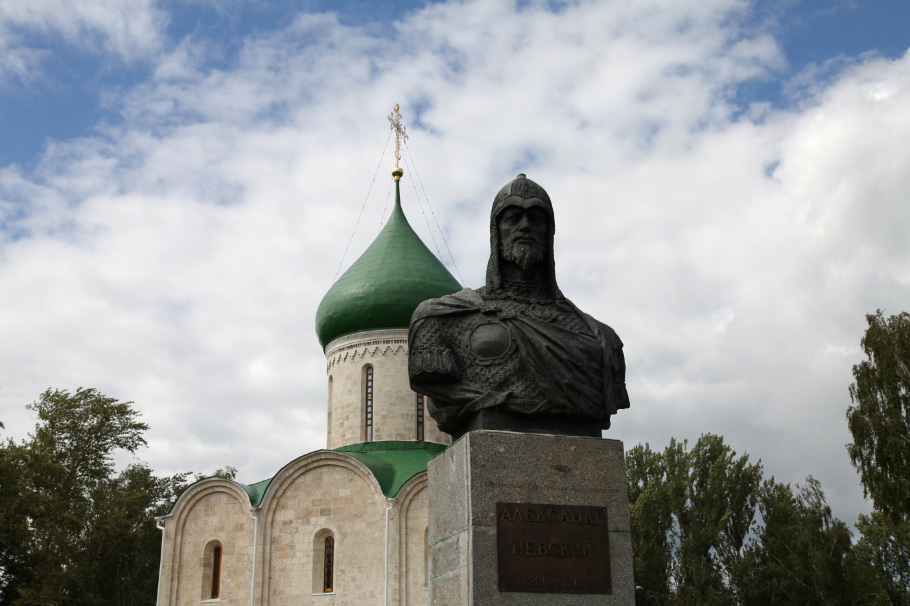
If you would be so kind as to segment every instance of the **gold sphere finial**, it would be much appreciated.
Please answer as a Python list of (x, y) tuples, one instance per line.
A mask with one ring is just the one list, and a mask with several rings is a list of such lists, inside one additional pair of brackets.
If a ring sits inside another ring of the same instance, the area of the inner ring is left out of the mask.
[(403, 175), (404, 173), (403, 169), (397, 166), (392, 170), (392, 174), (395, 181), (399, 181)]

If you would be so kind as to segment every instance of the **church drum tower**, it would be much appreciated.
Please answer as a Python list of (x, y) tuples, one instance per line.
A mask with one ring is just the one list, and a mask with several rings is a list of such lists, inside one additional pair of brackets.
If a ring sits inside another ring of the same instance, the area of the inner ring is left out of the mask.
[(426, 397), (409, 389), (407, 332), (412, 312), (423, 300), (457, 292), (462, 287), (413, 231), (402, 210), (400, 192), (400, 143), (405, 135), (397, 105), (390, 119), (396, 135), (395, 204), (387, 223), (372, 244), (329, 289), (316, 312), (316, 332), (326, 355), (328, 380), (326, 449), (305, 454), (285, 465), (274, 477), (248, 485), (230, 479), (208, 478), (191, 485), (179, 498), (170, 512), (156, 520), (163, 536), (157, 605), (186, 606), (210, 602), (233, 606), (299, 605), (340, 606), (423, 606), (427, 604), (428, 507), (427, 464), (452, 442), (426, 412)]

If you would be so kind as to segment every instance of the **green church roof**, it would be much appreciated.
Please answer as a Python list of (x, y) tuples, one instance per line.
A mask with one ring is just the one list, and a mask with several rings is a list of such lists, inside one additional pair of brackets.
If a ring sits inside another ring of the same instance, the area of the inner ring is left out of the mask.
[(410, 226), (401, 207), (399, 183), (397, 180), (395, 206), (384, 228), (369, 247), (331, 287), (319, 305), (316, 315), (316, 329), (319, 340), (323, 347), (336, 338), (361, 331), (395, 328), (407, 328), (415, 308), (425, 300), (451, 294), (461, 289), (461, 285), (421, 240)]
[(271, 478), (249, 485), (247, 485), (237, 482), (240, 486), (248, 495), (252, 506), (259, 506), (267, 488), (273, 479)]
[[(418, 474), (426, 471), (428, 462), (446, 449), (448, 445), (423, 441), (376, 441), (343, 446), (333, 450), (353, 457), (368, 468), (377, 481), (384, 495), (389, 498), (394, 498), (405, 483)], [(251, 506), (256, 507), (260, 506), (270, 484), (274, 478), (270, 478), (248, 485), (231, 480), (245, 491), (249, 497)], [(209, 480), (214, 478), (205, 478), (197, 481)], [(171, 508), (176, 506), (176, 499)]]
[(333, 450), (352, 456), (368, 467), (379, 484), (385, 496), (389, 498), (395, 497), (403, 485), (416, 475), (427, 470), (428, 462), (447, 448), (444, 444), (416, 441), (380, 441), (355, 444), (337, 448)]

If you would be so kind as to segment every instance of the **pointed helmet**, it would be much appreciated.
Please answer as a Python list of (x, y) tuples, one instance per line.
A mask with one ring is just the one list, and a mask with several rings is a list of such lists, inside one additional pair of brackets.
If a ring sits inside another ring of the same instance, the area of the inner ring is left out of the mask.
[(558, 288), (555, 276), (555, 259), (553, 249), (555, 226), (553, 208), (547, 192), (537, 183), (527, 178), (525, 174), (519, 174), (516, 178), (505, 185), (496, 195), (493, 202), (490, 219), (490, 243), (491, 251), (486, 274), (486, 293), (494, 297), (504, 295), (500, 265), (501, 256), (498, 224), (499, 216), (509, 207), (516, 204), (516, 196), (523, 201), (532, 201), (531, 204), (520, 204), (526, 208), (534, 206), (544, 209), (547, 219), (546, 249), (543, 261), (546, 265), (545, 273), (552, 298), (562, 298), (562, 294)]

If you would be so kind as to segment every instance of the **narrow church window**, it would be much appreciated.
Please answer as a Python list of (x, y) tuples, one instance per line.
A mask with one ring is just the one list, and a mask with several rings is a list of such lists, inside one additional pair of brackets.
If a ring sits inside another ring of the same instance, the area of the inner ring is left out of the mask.
[(210, 596), (211, 599), (219, 598), (220, 592), (220, 574), (222, 554), (222, 547), (219, 545), (214, 547), (212, 555), (211, 589)]
[(332, 436), (331, 438), (332, 430), (332, 410), (333, 400), (332, 402), (333, 394), (333, 378), (330, 374), (328, 384), (328, 395), (327, 418), (327, 447), (331, 449)]
[(222, 564), (223, 548), (219, 540), (211, 540), (204, 546), (201, 562), (202, 566), (200, 600), (214, 600), (219, 598), (220, 594), (221, 572)]
[(324, 528), (315, 533), (312, 540), (312, 568), (311, 585), (313, 594), (334, 593), (335, 577), (335, 533), (330, 529)]
[(334, 540), (332, 536), (325, 537), (324, 559), (323, 590), (324, 593), (329, 593), (333, 592)]
[(373, 441), (373, 405), (374, 389), (373, 366), (366, 366), (365, 373), (365, 441), (369, 442)]
[(420, 441), (424, 441), (424, 415), (425, 399), (424, 395), (418, 393), (416, 396), (416, 440)]

